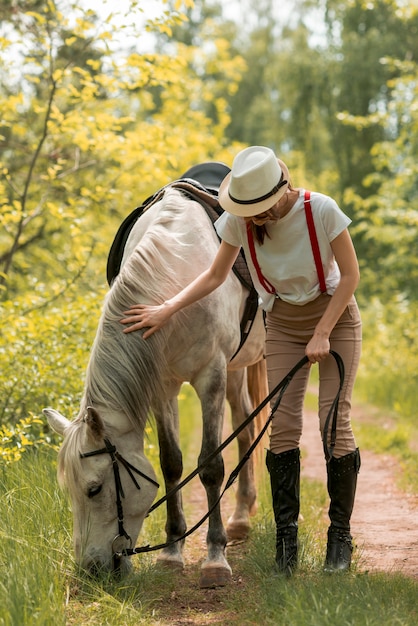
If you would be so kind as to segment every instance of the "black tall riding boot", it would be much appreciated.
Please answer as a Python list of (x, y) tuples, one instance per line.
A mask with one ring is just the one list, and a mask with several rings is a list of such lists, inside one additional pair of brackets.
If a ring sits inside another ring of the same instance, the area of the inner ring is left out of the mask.
[(280, 572), (290, 575), (297, 565), (298, 544), (297, 539), (299, 510), (300, 506), (300, 449), (296, 448), (276, 455), (268, 449), (266, 459), (266, 463), (270, 476), (273, 506), (276, 525), (276, 564)]
[(330, 498), (329, 516), (331, 524), (328, 530), (328, 537), (327, 550), (324, 571), (329, 573), (348, 570), (350, 566), (353, 547), (350, 531), (350, 520), (354, 504), (357, 482), (357, 477), (360, 467), (360, 455), (358, 447), (355, 451), (337, 459), (333, 457), (327, 465), (328, 481), (328, 491)]

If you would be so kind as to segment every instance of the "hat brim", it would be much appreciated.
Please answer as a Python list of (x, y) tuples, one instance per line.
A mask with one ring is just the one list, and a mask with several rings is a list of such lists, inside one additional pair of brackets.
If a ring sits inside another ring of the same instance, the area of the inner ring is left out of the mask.
[(229, 195), (229, 185), (232, 173), (233, 172), (229, 172), (220, 185), (218, 195), (218, 200), (222, 209), (236, 216), (243, 217), (252, 217), (268, 210), (271, 208), (283, 197), (287, 190), (289, 185), (289, 177), (287, 168), (283, 161), (278, 159), (278, 162), (282, 169), (284, 178), (288, 181), (286, 185), (284, 185), (273, 195), (264, 200), (250, 204), (243, 204), (233, 201)]

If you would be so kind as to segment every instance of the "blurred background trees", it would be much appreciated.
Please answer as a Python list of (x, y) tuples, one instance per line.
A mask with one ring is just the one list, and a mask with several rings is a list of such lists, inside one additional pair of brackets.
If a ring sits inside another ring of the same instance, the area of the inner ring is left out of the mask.
[[(351, 230), (361, 263), (362, 279), (358, 294), (366, 319), (365, 333), (370, 359), (385, 360), (372, 344), (384, 345), (389, 376), (384, 379), (395, 381), (411, 358), (416, 341), (415, 324), (418, 295), (418, 68), (418, 8), (415, 0), (230, 0), (191, 0), (96, 2), (85, 0), (0, 0), (0, 302), (1, 326), (0, 421), (15, 422), (51, 403), (74, 412), (105, 289), (106, 255), (121, 220), (152, 193), (200, 161), (220, 160), (230, 164), (237, 151), (248, 144), (269, 145), (289, 163), (294, 183), (333, 195), (353, 220)], [(395, 366), (390, 352), (403, 345), (404, 353)], [(396, 340), (388, 340), (396, 322)], [(384, 395), (383, 402), (397, 403)]]

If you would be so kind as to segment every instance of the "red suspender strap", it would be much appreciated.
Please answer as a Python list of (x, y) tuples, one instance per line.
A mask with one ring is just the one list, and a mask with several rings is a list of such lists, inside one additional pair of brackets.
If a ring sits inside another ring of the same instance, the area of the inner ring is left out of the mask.
[[(310, 191), (305, 191), (304, 207), (311, 244), (313, 254), (319, 281), (320, 291), (325, 294), (327, 290), (318, 241), (314, 224), (310, 200)], [(247, 222), (247, 237), (252, 261), (257, 273), (258, 278), (260, 283), (267, 292), (271, 294), (276, 294), (276, 289), (263, 275), (257, 260), (254, 244), (253, 234), (250, 222)]]
[(246, 227), (247, 233), (247, 237), (252, 261), (254, 266), (256, 270), (259, 281), (262, 286), (267, 292), (271, 294), (275, 294), (276, 290), (274, 286), (263, 276), (262, 272), (257, 260), (254, 244), (254, 240), (250, 222), (248, 222)]
[(305, 212), (314, 259), (319, 280), (320, 289), (323, 294), (327, 292), (326, 285), (318, 241), (314, 224), (310, 200), (310, 191), (305, 191), (305, 195), (304, 204)]

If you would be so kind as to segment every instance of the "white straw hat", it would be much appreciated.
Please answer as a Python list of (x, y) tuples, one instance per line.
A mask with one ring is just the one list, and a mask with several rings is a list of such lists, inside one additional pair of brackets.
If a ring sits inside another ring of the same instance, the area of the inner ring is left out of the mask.
[(285, 193), (288, 187), (288, 172), (280, 164), (273, 151), (269, 148), (260, 146), (252, 146), (241, 151), (234, 159), (231, 172), (223, 179), (218, 193), (219, 203), (224, 210), (236, 216), (249, 217), (259, 214), (271, 208)]

